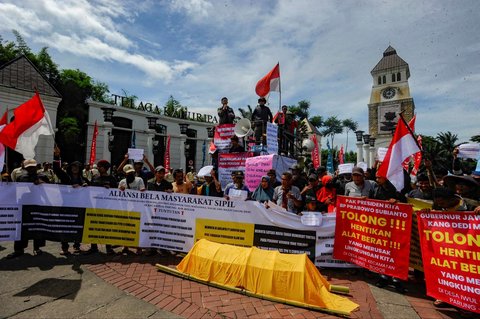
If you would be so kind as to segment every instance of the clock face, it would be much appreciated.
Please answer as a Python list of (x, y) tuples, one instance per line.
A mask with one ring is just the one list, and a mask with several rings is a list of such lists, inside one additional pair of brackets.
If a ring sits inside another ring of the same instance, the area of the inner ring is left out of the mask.
[(394, 97), (396, 93), (396, 90), (393, 88), (389, 88), (385, 89), (382, 93), (383, 97), (386, 99), (390, 99)]

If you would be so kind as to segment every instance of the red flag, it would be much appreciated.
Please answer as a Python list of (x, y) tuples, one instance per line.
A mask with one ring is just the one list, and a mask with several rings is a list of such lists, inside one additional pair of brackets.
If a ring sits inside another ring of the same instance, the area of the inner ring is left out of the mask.
[[(414, 160), (413, 155), (412, 156), (407, 158), (403, 163), (403, 167), (408, 173), (409, 169), (410, 161), (413, 160)], [(414, 115), (414, 117), (409, 121), (408, 125), (413, 133), (414, 131), (415, 133), (415, 127), (416, 115)]]
[(90, 162), (89, 160), (90, 166), (93, 166), (94, 163), (96, 158), (96, 143), (98, 132), (97, 121), (95, 121), (94, 129), (93, 133), (91, 146), (90, 153)]
[(209, 154), (214, 154), (217, 149), (213, 141), (213, 140), (210, 141), (209, 150)]
[(344, 164), (344, 149), (342, 144), (338, 155), (339, 157), (339, 164)]
[(257, 83), (256, 88), (255, 90), (258, 96), (263, 97), (267, 96), (271, 91), (275, 91), (280, 92), (280, 76), (279, 63), (277, 63), (277, 65), (265, 76)]
[(0, 133), (0, 142), (23, 155), (27, 159), (32, 159), (36, 156), (34, 150), (40, 135), (52, 135), (54, 134), (49, 117), (37, 92), (30, 100), (19, 106), (14, 111), (14, 120), (7, 124)]
[(395, 187), (399, 192), (404, 186), (404, 180), (402, 163), (407, 157), (420, 151), (420, 149), (413, 134), (409, 129), (403, 117), (400, 114), (400, 120), (398, 121), (394, 136), (391, 142), (384, 159), (377, 171), (377, 176), (387, 178)]
[(0, 126), (2, 125), (6, 125), (7, 123), (8, 117), (7, 119), (8, 110), (9, 109), (7, 109), (4, 114), (0, 120)]
[(167, 173), (170, 172), (170, 144), (171, 140), (170, 135), (168, 135), (167, 140), (165, 154), (165, 159), (164, 163), (165, 169)]
[(311, 138), (314, 144), (314, 147), (311, 153), (311, 156), (314, 168), (317, 169), (320, 167), (320, 153), (319, 151), (317, 139), (315, 134), (313, 134)]
[[(422, 152), (417, 152), (417, 153), (413, 155), (414, 159), (414, 164), (411, 173), (411, 175), (416, 176), (418, 172), (421, 163), (422, 157)], [(417, 142), (420, 148), (422, 148), (422, 138), (420, 134), (417, 138)]]

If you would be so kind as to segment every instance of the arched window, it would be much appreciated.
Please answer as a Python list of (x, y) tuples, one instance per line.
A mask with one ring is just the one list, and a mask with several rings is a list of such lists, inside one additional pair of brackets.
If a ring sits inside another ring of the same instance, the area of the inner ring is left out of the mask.
[(378, 85), (382, 84), (381, 83), (381, 76), (378, 76)]
[(393, 74), (391, 75), (392, 81), (393, 82), (395, 82), (395, 74)]
[(397, 74), (397, 81), (401, 81), (401, 74), (399, 71)]
[(384, 85), (386, 82), (386, 77), (385, 74), (382, 78), (383, 82)]

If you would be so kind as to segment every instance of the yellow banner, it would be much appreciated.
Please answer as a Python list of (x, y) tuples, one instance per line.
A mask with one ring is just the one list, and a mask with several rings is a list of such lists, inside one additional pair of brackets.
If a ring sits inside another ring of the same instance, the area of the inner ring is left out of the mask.
[(134, 212), (104, 209), (87, 208), (85, 215), (85, 222), (82, 242), (87, 243), (107, 244), (138, 247), (141, 212)]
[(423, 265), (420, 245), (419, 241), (418, 226), (417, 217), (415, 212), (422, 209), (428, 208), (432, 209), (432, 201), (422, 200), (420, 199), (408, 198), (408, 203), (412, 204), (414, 213), (412, 220), (412, 227), (410, 249), (410, 267), (416, 270), (423, 271)]
[(249, 247), (253, 246), (254, 230), (255, 225), (251, 224), (234, 222), (229, 222), (217, 220), (201, 219), (197, 219), (196, 222), (195, 240), (197, 241), (203, 238), (213, 242), (219, 242), (239, 246)]

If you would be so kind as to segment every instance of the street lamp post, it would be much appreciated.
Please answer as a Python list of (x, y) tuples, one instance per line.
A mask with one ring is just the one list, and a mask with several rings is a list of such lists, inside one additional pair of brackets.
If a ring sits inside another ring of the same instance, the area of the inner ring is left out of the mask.
[(363, 147), (362, 149), (363, 144), (362, 140), (363, 132), (365, 132), (361, 130), (357, 130), (356, 132), (355, 130), (356, 137), (357, 155), (357, 160), (356, 162), (358, 163), (363, 161)]
[(369, 166), (372, 167), (373, 167), (375, 160), (375, 149), (376, 151), (375, 144), (376, 138), (371, 136), (369, 140), (369, 144), (370, 148), (369, 147), (370, 155), (370, 162)]
[(368, 166), (370, 162), (369, 150), (370, 134), (363, 134), (364, 146), (363, 144), (364, 152), (364, 161)]

